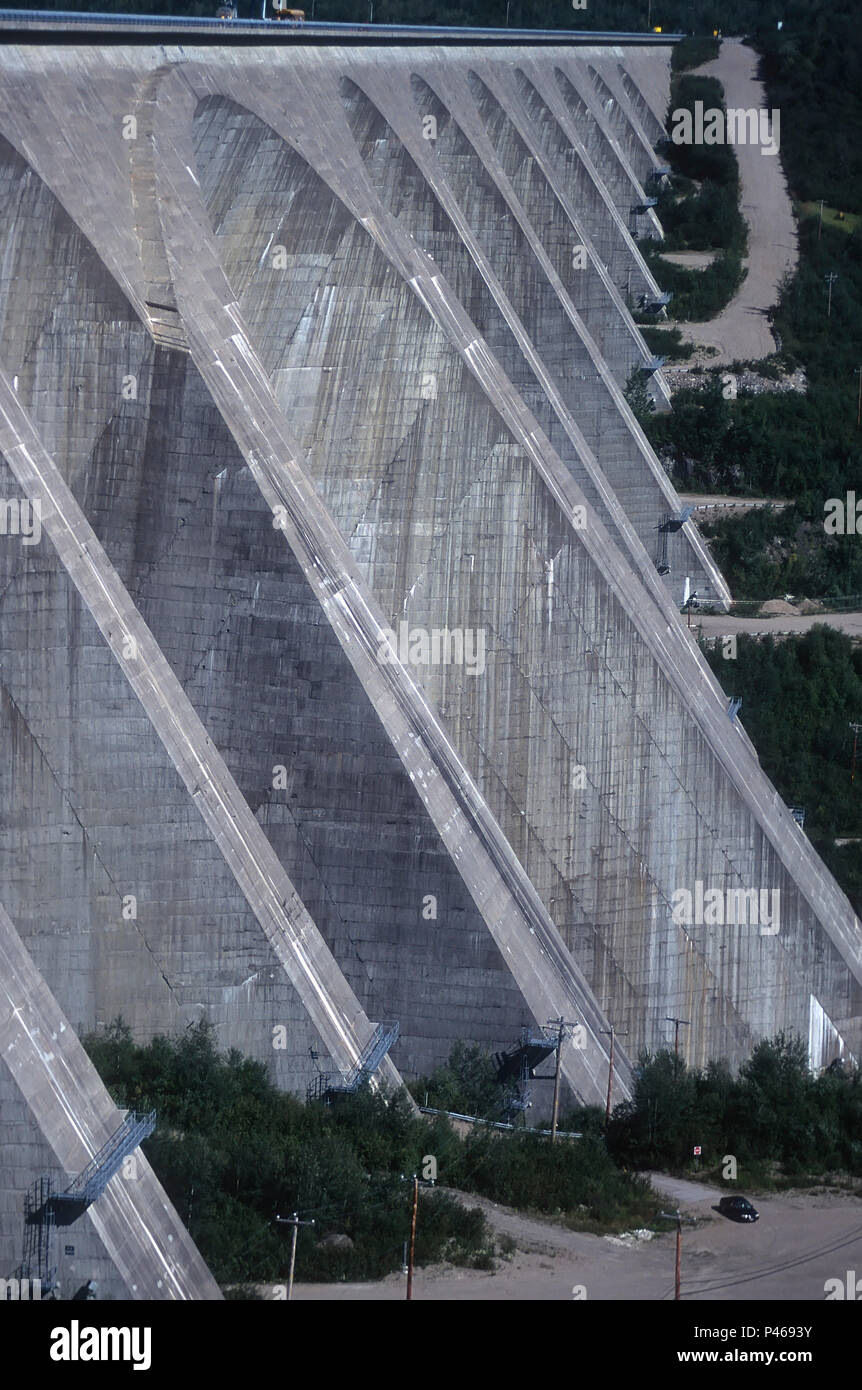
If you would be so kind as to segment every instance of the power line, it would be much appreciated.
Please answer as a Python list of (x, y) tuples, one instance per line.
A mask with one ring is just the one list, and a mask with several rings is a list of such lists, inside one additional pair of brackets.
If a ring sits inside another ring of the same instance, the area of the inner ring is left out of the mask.
[(748, 1274), (722, 1282), (702, 1285), (691, 1291), (698, 1294), (732, 1287), (782, 1273), (828, 1254), (834, 1253), (838, 1250), (857, 1243), (862, 1235), (862, 1226), (858, 1226), (847, 1237), (815, 1249), (807, 1253), (771, 1266), (767, 1266)]

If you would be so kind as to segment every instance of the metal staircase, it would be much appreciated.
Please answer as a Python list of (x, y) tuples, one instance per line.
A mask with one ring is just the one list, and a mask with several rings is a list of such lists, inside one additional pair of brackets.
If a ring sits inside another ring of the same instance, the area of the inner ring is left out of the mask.
[(110, 1180), (119, 1170), (125, 1160), (155, 1128), (155, 1110), (145, 1115), (130, 1111), (113, 1135), (63, 1192), (56, 1192), (52, 1178), (46, 1175), (36, 1179), (26, 1198), (22, 1260), (14, 1275), (17, 1279), (41, 1280), (41, 1297), (50, 1296), (57, 1288), (57, 1267), (52, 1262), (53, 1237), (57, 1226), (69, 1226), (93, 1203), (101, 1196)]
[(353, 1094), (369, 1083), (400, 1034), (400, 1024), (396, 1022), (389, 1024), (378, 1024), (372, 1037), (364, 1049), (358, 1061), (344, 1077), (336, 1078), (331, 1074), (320, 1073), (308, 1087), (306, 1094), (307, 1101), (323, 1100), (328, 1102), (334, 1095)]
[(155, 1129), (155, 1110), (144, 1116), (130, 1110), (122, 1124), (85, 1168), (62, 1193), (55, 1194), (53, 1200), (55, 1204), (71, 1203), (86, 1208), (102, 1194), (110, 1180), (120, 1168), (125, 1158), (133, 1152)]
[(546, 1031), (536, 1032), (525, 1026), (518, 1042), (506, 1051), (494, 1054), (493, 1061), (497, 1069), (497, 1080), (502, 1084), (508, 1081), (516, 1081), (518, 1093), (509, 1099), (506, 1110), (511, 1114), (523, 1113), (533, 1104), (530, 1083), (536, 1067), (556, 1050), (558, 1044), (556, 1036), (550, 1038)]
[(52, 1241), (55, 1224), (55, 1215), (52, 1203), (54, 1194), (52, 1179), (46, 1175), (36, 1179), (26, 1197), (22, 1261), (13, 1273), (13, 1278), (40, 1282), (42, 1298), (51, 1295), (56, 1287), (56, 1267), (51, 1264)]

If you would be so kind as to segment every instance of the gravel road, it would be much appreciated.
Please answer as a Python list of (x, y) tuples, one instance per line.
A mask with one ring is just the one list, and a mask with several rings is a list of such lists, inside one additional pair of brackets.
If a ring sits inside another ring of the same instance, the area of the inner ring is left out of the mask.
[[(680, 323), (684, 338), (703, 346), (717, 347), (719, 355), (708, 359), (711, 367), (738, 360), (759, 360), (777, 349), (766, 315), (777, 301), (779, 284), (786, 272), (798, 264), (798, 238), (780, 155), (764, 155), (759, 145), (735, 145), (740, 172), (742, 212), (749, 225), (749, 251), (745, 264), (748, 273), (738, 293), (721, 314), (708, 323)], [(727, 108), (766, 109), (766, 91), (757, 79), (757, 55), (739, 40), (725, 39), (717, 59), (697, 69), (698, 74), (715, 77), (723, 84)]]
[[(654, 1183), (660, 1182), (667, 1202), (677, 1203), (699, 1220), (697, 1226), (683, 1228), (682, 1300), (761, 1301), (824, 1301), (826, 1279), (845, 1279), (847, 1270), (862, 1270), (862, 1198), (845, 1193), (811, 1194), (786, 1193), (763, 1198), (747, 1192), (759, 1210), (760, 1220), (751, 1226), (731, 1222), (714, 1211), (721, 1193), (704, 1185), (653, 1176)], [(667, 1234), (625, 1241), (579, 1233), (465, 1194), (464, 1202), (481, 1207), (498, 1233), (510, 1235), (519, 1247), (509, 1259), (499, 1261), (496, 1272), (462, 1270), (447, 1266), (417, 1270), (413, 1297), (427, 1301), (572, 1301), (573, 1297), (595, 1300), (671, 1301), (673, 1297), (675, 1244), (673, 1222)], [(365, 1284), (295, 1285), (294, 1298), (307, 1301), (396, 1301), (405, 1299), (405, 1278), (398, 1273), (382, 1281)]]

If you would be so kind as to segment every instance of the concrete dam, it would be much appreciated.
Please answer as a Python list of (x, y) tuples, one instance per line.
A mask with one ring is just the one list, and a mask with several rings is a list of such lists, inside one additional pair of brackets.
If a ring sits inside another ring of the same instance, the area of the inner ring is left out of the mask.
[[(652, 207), (670, 86), (671, 44), (649, 35), (395, 42), (279, 34), (263, 24), (61, 28), (51, 18), (0, 20), (0, 714), (5, 755), (0, 762), (0, 1263), (18, 1265), (26, 1196), (42, 1173), (63, 1187), (106, 1146), (122, 1121), (77, 1040), (122, 1015), (139, 1041), (209, 1018), (220, 1042), (266, 1062), (278, 1084), (303, 1095), (319, 1071), (347, 1074), (382, 1023), (398, 1021), (401, 1035), (378, 1074), (384, 1086), (433, 1068), (459, 1037), (495, 1050), (560, 1015), (581, 1025), (562, 1053), (569, 1095), (601, 1104), (608, 1083), (609, 1026), (617, 1028), (615, 1100), (629, 1096), (636, 1051), (668, 1045), (674, 1016), (692, 1020), (680, 1040), (688, 1062), (741, 1061), (760, 1037), (791, 1028), (807, 1038), (813, 1068), (862, 1049), (862, 934), (853, 910), (760, 768), (754, 748), (679, 617), (687, 598), (722, 612), (729, 591), (627, 403), (625, 386), (639, 374), (662, 410), (670, 395), (632, 312), (662, 298), (636, 242), (663, 234)], [(62, 1288), (92, 1277), (118, 1298), (218, 1298), (218, 1290), (141, 1154), (133, 1182), (114, 1175), (59, 1254)]]

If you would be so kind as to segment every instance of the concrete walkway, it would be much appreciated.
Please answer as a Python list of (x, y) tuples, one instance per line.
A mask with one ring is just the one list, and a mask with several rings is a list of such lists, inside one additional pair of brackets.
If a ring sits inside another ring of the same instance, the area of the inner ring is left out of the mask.
[[(749, 251), (744, 264), (748, 273), (733, 301), (709, 323), (679, 323), (684, 337), (702, 346), (717, 347), (719, 356), (710, 357), (710, 365), (716, 366), (738, 360), (757, 360), (774, 352), (777, 347), (766, 316), (777, 301), (780, 283), (788, 270), (794, 270), (799, 260), (797, 231), (780, 156), (764, 155), (758, 145), (735, 145), (741, 184), (741, 209), (749, 227)], [(767, 109), (767, 98), (763, 86), (757, 79), (757, 54), (738, 40), (723, 40), (719, 58), (695, 70), (700, 75), (715, 77), (723, 84), (727, 108)]]

